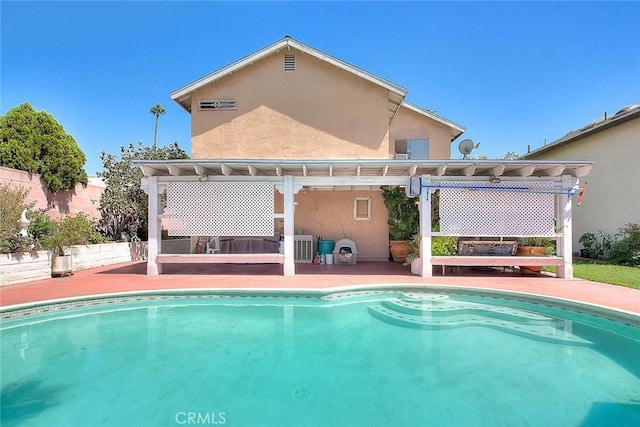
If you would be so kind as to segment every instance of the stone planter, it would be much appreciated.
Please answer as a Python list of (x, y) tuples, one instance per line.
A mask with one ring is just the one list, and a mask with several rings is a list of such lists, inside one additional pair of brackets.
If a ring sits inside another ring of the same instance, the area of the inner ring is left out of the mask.
[(52, 258), (51, 273), (51, 277), (62, 277), (73, 273), (73, 258), (71, 254), (66, 254), (64, 255), (59, 255)]

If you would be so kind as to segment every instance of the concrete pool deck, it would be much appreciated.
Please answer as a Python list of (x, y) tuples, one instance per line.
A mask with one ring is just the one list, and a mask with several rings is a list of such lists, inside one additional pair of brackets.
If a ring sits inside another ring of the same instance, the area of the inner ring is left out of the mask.
[(557, 298), (609, 308), (640, 316), (640, 290), (577, 279), (561, 279), (545, 275), (525, 276), (512, 272), (496, 270), (466, 268), (458, 275), (456, 269), (443, 276), (440, 267), (434, 269), (434, 276), (429, 279), (411, 275), (407, 266), (389, 262), (362, 262), (352, 266), (296, 264), (296, 276), (282, 277), (282, 265), (183, 264), (179, 265), (165, 265), (163, 274), (158, 276), (146, 276), (146, 262), (130, 262), (81, 271), (69, 276), (0, 287), (0, 306), (4, 307), (12, 305), (59, 299), (115, 293), (176, 289), (299, 289), (326, 290), (364, 285), (405, 284), (415, 286), (464, 287), (516, 292)]

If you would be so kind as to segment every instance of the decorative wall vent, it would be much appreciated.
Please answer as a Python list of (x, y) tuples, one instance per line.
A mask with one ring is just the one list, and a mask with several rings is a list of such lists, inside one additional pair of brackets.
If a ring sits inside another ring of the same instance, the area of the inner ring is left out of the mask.
[(295, 55), (293, 54), (285, 54), (284, 57), (284, 70), (287, 71), (295, 71)]
[(201, 100), (199, 105), (201, 110), (236, 110), (236, 100)]

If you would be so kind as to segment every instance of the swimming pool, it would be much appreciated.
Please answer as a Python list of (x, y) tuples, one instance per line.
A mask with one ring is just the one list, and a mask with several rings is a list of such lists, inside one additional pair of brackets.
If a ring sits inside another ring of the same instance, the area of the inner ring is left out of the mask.
[(3, 320), (1, 328), (2, 425), (156, 425), (306, 426), (515, 425), (612, 425), (640, 425), (640, 331), (638, 327), (556, 307), (514, 300), (460, 293), (432, 293), (380, 290), (331, 294), (320, 297), (275, 296), (181, 295), (106, 299), (39, 308), (33, 313)]

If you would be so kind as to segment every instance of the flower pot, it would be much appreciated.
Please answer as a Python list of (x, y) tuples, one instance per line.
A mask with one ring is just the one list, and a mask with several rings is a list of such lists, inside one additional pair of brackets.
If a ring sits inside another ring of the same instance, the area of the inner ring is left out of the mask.
[(66, 255), (58, 255), (53, 258), (52, 261), (51, 273), (52, 277), (60, 277), (64, 276), (68, 274), (72, 274), (73, 266), (72, 257), (71, 253)]
[(399, 240), (395, 241), (391, 240), (390, 243), (390, 251), (394, 262), (404, 262), (408, 254), (412, 252), (412, 248), (409, 240)]
[[(518, 245), (516, 256), (546, 256), (547, 248), (543, 246), (530, 246)], [(543, 266), (521, 266), (520, 271), (524, 274), (536, 274), (541, 272)]]

